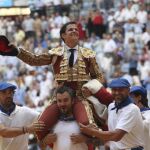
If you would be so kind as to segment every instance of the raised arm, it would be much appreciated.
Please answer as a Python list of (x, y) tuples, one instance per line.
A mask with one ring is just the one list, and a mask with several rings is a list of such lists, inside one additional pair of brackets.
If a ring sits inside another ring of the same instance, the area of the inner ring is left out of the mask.
[(19, 48), (19, 54), (17, 56), (19, 59), (28, 64), (32, 66), (40, 66), (47, 65), (51, 64), (52, 60), (52, 56), (49, 54), (45, 53), (38, 55), (32, 53), (21, 48)]
[(28, 51), (21, 48), (18, 48), (14, 45), (10, 43), (6, 36), (1, 35), (0, 38), (0, 55), (7, 56), (12, 56), (17, 57), (26, 63), (32, 66), (38, 66), (47, 65), (51, 64), (52, 58), (53, 57), (49, 54), (45, 53), (38, 55), (32, 53)]

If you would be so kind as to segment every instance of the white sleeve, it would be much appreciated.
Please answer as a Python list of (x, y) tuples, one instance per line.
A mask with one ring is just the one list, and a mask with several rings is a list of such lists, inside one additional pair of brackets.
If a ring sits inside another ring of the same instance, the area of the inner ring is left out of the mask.
[(35, 110), (32, 109), (27, 107), (24, 107), (24, 110), (27, 117), (28, 115), (28, 121), (29, 123), (33, 123), (38, 117), (40, 113)]
[(5, 127), (3, 122), (0, 118), (0, 128), (1, 128)]
[(116, 126), (116, 129), (120, 129), (125, 131), (128, 132), (129, 132), (136, 126), (138, 115), (139, 114), (137, 110), (133, 108), (132, 110), (126, 111), (127, 112), (123, 114), (122, 112), (122, 115), (120, 117), (118, 122)]
[(143, 121), (144, 125), (144, 127), (146, 130), (146, 132), (147, 130), (150, 138), (150, 119), (148, 120), (149, 119)]
[[(3, 122), (3, 119), (2, 119), (3, 117), (1, 116), (1, 114), (0, 114), (0, 127), (4, 126), (4, 122)], [(2, 118), (1, 117), (2, 117)]]

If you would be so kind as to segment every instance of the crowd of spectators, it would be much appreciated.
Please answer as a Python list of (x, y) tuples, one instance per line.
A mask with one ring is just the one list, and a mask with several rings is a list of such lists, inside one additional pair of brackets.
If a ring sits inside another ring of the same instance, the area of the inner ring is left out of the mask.
[[(104, 4), (99, 0), (98, 0), (88, 9), (84, 9), (85, 5), (84, 2), (78, 6), (80, 6), (77, 18), (71, 11), (71, 9), (65, 9), (66, 11), (61, 12), (58, 6), (55, 12), (47, 16), (36, 13), (30, 16), (0, 17), (0, 35), (6, 35), (12, 43), (27, 50), (37, 54), (46, 53), (52, 48), (56, 47), (62, 44), (59, 37), (60, 27), (68, 21), (77, 21), (80, 33), (80, 45), (91, 49), (96, 52), (97, 62), (104, 73), (107, 81), (109, 81), (113, 78), (123, 76), (129, 81), (131, 85), (142, 85), (148, 90), (148, 98), (150, 101), (150, 27), (150, 12), (148, 12), (147, 5), (143, 0), (130, 0), (114, 1), (113, 5), (109, 6), (104, 9)], [(55, 85), (52, 68), (50, 66), (38, 67), (32, 67), (22, 62), (18, 59), (14, 57), (6, 57), (0, 56), (0, 81), (8, 81), (17, 84), (18, 88), (15, 94), (15, 99), (18, 104), (22, 105), (26, 105), (32, 108), (35, 108), (41, 111), (52, 95), (53, 89)], [(70, 8), (72, 2), (68, 5), (69, 8)]]

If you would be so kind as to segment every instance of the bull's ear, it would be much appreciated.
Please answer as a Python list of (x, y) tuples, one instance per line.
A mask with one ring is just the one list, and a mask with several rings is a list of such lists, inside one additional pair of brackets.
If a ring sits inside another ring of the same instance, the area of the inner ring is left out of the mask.
[(2, 35), (0, 35), (0, 52), (6, 52), (10, 51), (9, 42), (8, 38), (6, 36)]

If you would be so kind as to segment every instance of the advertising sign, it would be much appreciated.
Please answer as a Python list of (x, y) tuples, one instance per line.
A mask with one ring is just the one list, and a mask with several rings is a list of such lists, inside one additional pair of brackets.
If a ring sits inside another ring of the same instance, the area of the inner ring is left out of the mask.
[(30, 8), (26, 7), (21, 8), (19, 7), (13, 7), (11, 8), (0, 8), (0, 16), (10, 16), (23, 15), (29, 15), (31, 13)]

